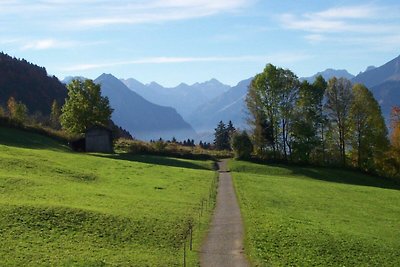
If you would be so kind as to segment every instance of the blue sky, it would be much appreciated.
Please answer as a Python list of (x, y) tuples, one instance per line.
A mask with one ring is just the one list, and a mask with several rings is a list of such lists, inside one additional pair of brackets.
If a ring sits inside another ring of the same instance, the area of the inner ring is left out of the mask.
[(102, 73), (111, 73), (119, 78), (133, 78), (146, 83), (154, 81), (166, 86), (173, 86), (183, 82), (190, 84), (216, 78), (225, 83), (232, 85), (261, 71), (267, 62), (290, 69), (300, 77), (309, 76), (327, 68), (346, 69), (355, 75), (370, 65), (380, 66), (400, 54), (400, 4), (398, 0), (373, 1), (286, 0), (112, 0), (0, 0), (0, 50), (18, 58), (24, 58), (38, 65), (46, 67), (47, 71), (61, 79), (67, 76), (83, 76), (94, 79)]

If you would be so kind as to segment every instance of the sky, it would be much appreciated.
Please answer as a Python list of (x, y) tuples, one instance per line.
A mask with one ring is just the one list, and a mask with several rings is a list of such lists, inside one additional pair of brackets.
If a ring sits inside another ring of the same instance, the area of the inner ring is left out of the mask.
[(164, 86), (175, 86), (182, 82), (190, 84), (215, 78), (226, 84), (233, 85), (262, 71), (267, 63), (290, 69), (300, 77), (307, 77), (327, 68), (346, 69), (354, 75), (372, 65), (379, 66), (400, 55), (400, 2), (396, 0), (322, 0), (120, 0), (0, 0), (0, 51), (46, 68), (48, 73), (62, 79), (67, 76), (82, 76), (93, 79), (104, 73), (110, 73), (119, 78), (134, 78), (144, 83), (155, 81)]

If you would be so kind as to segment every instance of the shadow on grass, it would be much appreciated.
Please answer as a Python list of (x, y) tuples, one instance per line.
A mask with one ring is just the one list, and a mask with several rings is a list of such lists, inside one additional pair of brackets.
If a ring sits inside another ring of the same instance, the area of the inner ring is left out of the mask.
[(287, 169), (291, 170), (293, 174), (305, 176), (315, 180), (346, 184), (357, 185), (382, 188), (389, 189), (400, 190), (400, 183), (392, 179), (366, 174), (353, 170), (349, 170), (335, 169), (319, 167), (294, 167), (286, 166)]
[[(292, 175), (299, 176), (303, 176), (311, 179), (329, 182), (345, 184), (375, 187), (387, 189), (400, 190), (400, 182), (394, 179), (384, 177), (380, 177), (376, 175), (362, 173), (356, 170), (311, 166), (294, 166), (278, 163), (267, 163), (253, 162), (256, 166), (249, 167), (243, 166), (242, 171), (247, 172), (280, 176)], [(273, 167), (269, 169), (268, 167)]]
[(113, 159), (120, 160), (124, 160), (128, 161), (145, 163), (159, 165), (184, 168), (202, 170), (214, 170), (210, 167), (206, 167), (207, 163), (203, 160), (196, 160), (199, 161), (203, 161), (205, 164), (197, 164), (193, 162), (186, 160), (182, 160), (170, 157), (163, 156), (147, 155), (138, 155), (126, 153), (122, 153), (118, 154), (95, 154), (95, 156), (103, 157)]
[(9, 128), (0, 126), (0, 144), (10, 146), (23, 148), (36, 149), (44, 149), (60, 151), (69, 151), (68, 146), (65, 145), (53, 139), (38, 133), (33, 133), (29, 131), (25, 131), (20, 129)]

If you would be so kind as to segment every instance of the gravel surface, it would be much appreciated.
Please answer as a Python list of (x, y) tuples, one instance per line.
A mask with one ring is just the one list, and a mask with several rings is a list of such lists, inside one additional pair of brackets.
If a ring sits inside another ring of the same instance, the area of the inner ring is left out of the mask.
[(210, 230), (200, 252), (200, 262), (202, 267), (219, 267), (250, 266), (244, 254), (243, 243), (243, 226), (240, 211), (235, 192), (233, 187), (232, 178), (229, 172), (226, 171), (227, 160), (223, 160), (218, 163), (219, 169), (219, 182), (217, 200), (216, 206), (210, 227)]

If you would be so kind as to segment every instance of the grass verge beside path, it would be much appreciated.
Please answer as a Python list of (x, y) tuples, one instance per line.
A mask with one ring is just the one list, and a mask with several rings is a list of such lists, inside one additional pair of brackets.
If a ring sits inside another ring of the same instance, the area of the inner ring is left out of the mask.
[[(198, 212), (203, 198), (208, 198), (211, 184), (216, 175), (211, 161), (199, 161), (150, 156), (123, 157), (116, 155), (70, 153), (67, 148), (43, 136), (0, 127), (0, 266), (181, 266), (183, 261), (182, 241), (190, 221), (199, 221)], [(188, 266), (193, 266), (198, 263), (196, 255), (192, 253), (188, 258)], [(209, 211), (203, 211), (207, 215), (200, 218), (204, 225), (208, 222)], [(200, 243), (201, 236), (195, 234), (195, 244)]]
[(246, 229), (246, 251), (255, 266), (400, 266), (400, 187), (388, 181), (381, 181), (375, 178), (352, 172), (338, 170), (276, 166), (269, 166), (233, 160), (229, 164), (231, 169)]

